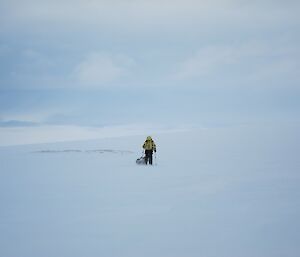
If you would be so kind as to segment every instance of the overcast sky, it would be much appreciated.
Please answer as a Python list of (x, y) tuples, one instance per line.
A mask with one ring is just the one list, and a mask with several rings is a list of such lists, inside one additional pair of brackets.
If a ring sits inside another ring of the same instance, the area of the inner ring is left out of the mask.
[(142, 123), (166, 125), (193, 124), (201, 125), (269, 121), (297, 121), (300, 113), (300, 81), (298, 73), (300, 65), (300, 6), (299, 1), (270, 1), (226, 0), (222, 1), (170, 0), (151, 1), (123, 0), (97, 1), (39, 0), (0, 0), (0, 127), (28, 127), (46, 125), (104, 126)]

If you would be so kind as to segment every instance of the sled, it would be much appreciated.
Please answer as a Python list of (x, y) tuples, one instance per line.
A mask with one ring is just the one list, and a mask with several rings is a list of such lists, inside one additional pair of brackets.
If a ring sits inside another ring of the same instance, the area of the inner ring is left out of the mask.
[(146, 165), (146, 163), (145, 156), (143, 156), (141, 157), (136, 160), (136, 164), (141, 165)]

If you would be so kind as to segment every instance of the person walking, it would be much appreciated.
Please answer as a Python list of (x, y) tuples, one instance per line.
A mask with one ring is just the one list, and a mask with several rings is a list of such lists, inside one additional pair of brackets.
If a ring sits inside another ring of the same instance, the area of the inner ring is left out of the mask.
[(156, 152), (156, 145), (152, 138), (149, 136), (148, 136), (145, 141), (143, 145), (143, 149), (145, 150), (145, 160), (146, 166), (148, 163), (148, 161), (151, 166), (153, 162), (153, 151)]

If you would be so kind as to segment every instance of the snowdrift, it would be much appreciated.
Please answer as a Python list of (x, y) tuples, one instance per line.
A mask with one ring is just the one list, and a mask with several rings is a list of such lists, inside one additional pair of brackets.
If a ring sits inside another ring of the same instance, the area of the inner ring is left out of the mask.
[(252, 257), (299, 256), (300, 248), (298, 242), (300, 225), (299, 144), (298, 128), (240, 127), (236, 128), (203, 129), (187, 132), (152, 135), (157, 144), (157, 166), (137, 166), (135, 161), (140, 155), (144, 137), (137, 136), (75, 142), (6, 147), (0, 147), (1, 178), (0, 183), (0, 256), (13, 257), (21, 256), (28, 257), (136, 257), (200, 257)]

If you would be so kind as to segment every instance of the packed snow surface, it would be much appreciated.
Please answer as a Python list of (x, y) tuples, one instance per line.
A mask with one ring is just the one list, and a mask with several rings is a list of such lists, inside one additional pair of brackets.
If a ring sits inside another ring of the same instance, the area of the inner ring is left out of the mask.
[(299, 127), (291, 126), (280, 127), (268, 126), (242, 126), (236, 127), (201, 129), (192, 131), (152, 135), (157, 145), (158, 153), (153, 166), (137, 166), (134, 161), (141, 156), (145, 136), (135, 136), (85, 141), (4, 147), (0, 147), (0, 207), (0, 256), (7, 257), (197, 257), (300, 257), (300, 234), (300, 146)]

